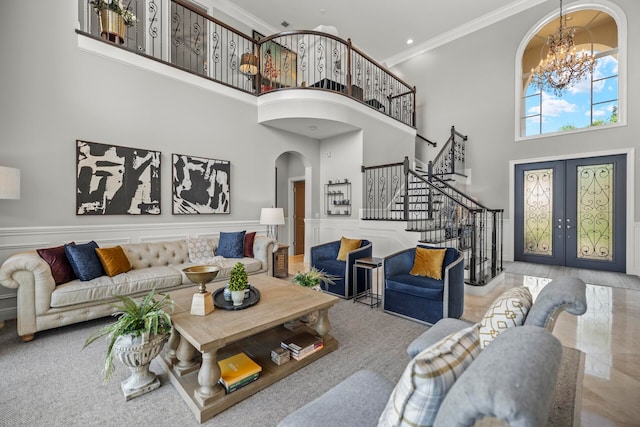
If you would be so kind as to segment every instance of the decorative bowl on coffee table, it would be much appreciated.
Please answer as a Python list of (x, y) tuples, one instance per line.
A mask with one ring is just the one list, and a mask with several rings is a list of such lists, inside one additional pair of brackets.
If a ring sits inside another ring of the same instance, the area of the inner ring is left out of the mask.
[(191, 310), (191, 315), (206, 315), (213, 311), (214, 309), (213, 299), (211, 293), (207, 291), (206, 284), (215, 279), (221, 269), (219, 266), (209, 265), (199, 265), (185, 268), (182, 270), (187, 277), (191, 282), (199, 284), (198, 293), (193, 295)]

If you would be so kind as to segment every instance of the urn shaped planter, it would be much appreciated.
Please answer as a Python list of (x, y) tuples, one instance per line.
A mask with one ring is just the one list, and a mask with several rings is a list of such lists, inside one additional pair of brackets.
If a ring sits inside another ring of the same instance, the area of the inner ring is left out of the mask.
[(119, 336), (116, 340), (113, 349), (115, 357), (131, 370), (131, 376), (120, 384), (126, 400), (129, 400), (156, 389), (160, 387), (160, 382), (155, 373), (149, 370), (149, 366), (151, 362), (161, 351), (168, 337), (167, 333), (157, 335), (144, 333), (143, 335), (137, 336), (131, 334)]
[(115, 43), (123, 44), (126, 36), (126, 26), (124, 18), (120, 14), (108, 9), (100, 10), (100, 17), (101, 35), (103, 39)]

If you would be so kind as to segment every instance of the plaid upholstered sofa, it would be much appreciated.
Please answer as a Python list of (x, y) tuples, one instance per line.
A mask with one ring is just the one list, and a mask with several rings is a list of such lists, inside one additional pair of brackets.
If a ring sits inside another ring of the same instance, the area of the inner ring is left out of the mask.
[[(505, 292), (490, 306), (482, 322), (474, 324), (463, 320), (447, 318), (441, 320), (410, 345), (408, 351), (411, 359), (398, 383), (394, 385), (379, 373), (367, 370), (358, 371), (322, 395), (291, 414), (279, 423), (279, 427), (323, 427), (328, 425), (336, 427), (419, 425), (442, 427), (474, 425), (478, 421), (488, 419), (491, 425), (542, 427), (547, 425), (551, 404), (562, 356), (562, 345), (551, 333), (557, 315), (563, 311), (578, 315), (586, 311), (585, 284), (578, 278), (560, 278), (549, 283), (539, 294), (533, 303), (529, 289), (514, 288)], [(484, 328), (491, 327), (491, 321), (503, 307), (506, 317), (498, 323), (509, 323), (515, 313), (518, 321), (499, 331), (489, 331), (492, 338), (482, 345)]]

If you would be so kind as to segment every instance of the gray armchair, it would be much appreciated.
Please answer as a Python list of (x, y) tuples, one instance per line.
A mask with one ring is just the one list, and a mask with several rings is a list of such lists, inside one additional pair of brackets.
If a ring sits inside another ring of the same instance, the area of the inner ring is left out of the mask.
[[(576, 315), (581, 315), (585, 313), (587, 308), (586, 297), (586, 286), (581, 279), (574, 277), (559, 277), (548, 283), (540, 292), (529, 311), (523, 325), (545, 328), (552, 333), (557, 316), (563, 311)], [(448, 335), (471, 325), (472, 323), (464, 320), (448, 318), (439, 321), (412, 342), (409, 346), (407, 351), (410, 357), (414, 357), (421, 351)]]

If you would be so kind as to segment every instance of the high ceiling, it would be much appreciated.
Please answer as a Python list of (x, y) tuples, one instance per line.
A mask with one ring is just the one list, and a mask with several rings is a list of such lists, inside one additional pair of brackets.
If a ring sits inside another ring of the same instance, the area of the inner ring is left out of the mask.
[[(289, 30), (310, 30), (322, 25), (335, 27), (340, 37), (344, 39), (351, 38), (354, 44), (376, 60), (391, 65), (400, 58), (447, 37), (454, 37), (468, 29), (477, 29), (549, 0), (419, 0), (397, 0), (393, 1), (367, 0), (323, 0), (319, 1), (299, 0), (275, 0), (267, 1), (245, 0), (217, 1), (218, 5), (225, 3), (233, 4), (277, 32)], [(286, 20), (290, 25), (286, 28), (280, 24)], [(407, 39), (413, 39), (413, 44), (407, 45)]]

